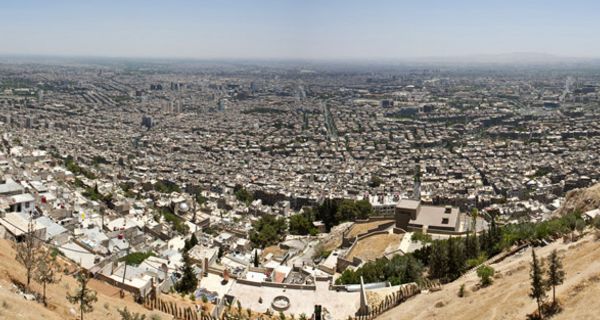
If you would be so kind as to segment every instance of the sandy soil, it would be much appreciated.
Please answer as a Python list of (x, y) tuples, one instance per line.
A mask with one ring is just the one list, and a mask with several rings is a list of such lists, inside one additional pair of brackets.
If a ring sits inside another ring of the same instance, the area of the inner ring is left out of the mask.
[[(513, 256), (493, 266), (497, 272), (493, 285), (487, 288), (477, 289), (478, 278), (474, 272), (469, 273), (456, 281), (444, 286), (441, 291), (430, 293), (422, 293), (382, 315), (379, 319), (525, 319), (525, 315), (534, 311), (536, 307), (535, 302), (527, 296), (530, 290), (529, 265), (531, 258), (531, 249), (527, 249), (521, 254)], [(543, 248), (536, 248), (537, 257), (547, 257), (553, 249), (557, 249), (564, 258), (563, 262), (566, 273), (565, 283), (557, 288), (557, 298), (564, 304), (564, 311), (552, 319), (599, 319), (600, 302), (597, 298), (600, 293), (600, 244), (589, 235), (575, 243), (564, 243), (560, 240)], [(457, 295), (461, 284), (465, 284), (466, 296), (460, 299)]]
[(273, 256), (280, 256), (284, 254), (285, 254), (286, 250), (280, 248), (279, 246), (275, 245), (274, 246), (270, 246), (265, 248), (262, 252), (261, 257), (262, 258), (264, 259), (269, 253), (273, 254)]
[[(68, 320), (79, 318), (71, 314), (71, 308), (78, 310), (75, 305), (71, 305), (66, 299), (67, 292), (73, 292), (77, 287), (77, 281), (71, 276), (63, 275), (59, 282), (46, 287), (49, 305), (46, 309), (41, 303), (26, 300), (14, 291), (11, 278), (23, 283), (26, 281), (24, 268), (14, 260), (15, 253), (12, 247), (12, 243), (6, 240), (0, 240), (0, 319), (45, 319)], [(123, 299), (119, 298), (117, 289), (105, 283), (91, 279), (90, 287), (98, 292), (98, 301), (94, 305), (94, 311), (85, 315), (85, 319), (121, 320), (118, 310), (127, 307), (129, 311), (143, 313), (148, 317), (157, 314), (163, 319), (169, 319), (173, 317), (157, 311), (150, 311), (133, 302), (132, 297), (128, 295)], [(41, 293), (42, 289), (37, 283), (32, 283), (31, 289)]]
[(382, 234), (368, 237), (359, 241), (348, 254), (346, 258), (351, 261), (355, 256), (365, 261), (371, 261), (383, 257), (384, 253), (398, 249), (403, 236), (402, 234)]

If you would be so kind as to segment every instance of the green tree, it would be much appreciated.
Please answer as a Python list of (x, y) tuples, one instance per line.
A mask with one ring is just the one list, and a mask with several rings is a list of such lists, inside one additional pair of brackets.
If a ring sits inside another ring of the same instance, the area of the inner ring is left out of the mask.
[(370, 188), (376, 188), (380, 186), (383, 182), (383, 180), (379, 177), (375, 175), (372, 175), (368, 184)]
[(255, 250), (255, 253), (253, 261), (254, 267), (258, 267), (259, 265), (259, 263), (258, 250)]
[(477, 270), (477, 275), (480, 279), (480, 283), (482, 287), (485, 287), (489, 285), (493, 282), (492, 278), (495, 272), (495, 271), (492, 267), (485, 265), (481, 265)]
[(183, 257), (184, 263), (181, 279), (175, 284), (175, 291), (182, 293), (192, 293), (196, 290), (198, 281), (196, 276), (193, 270), (193, 265), (187, 253), (184, 253)]
[(263, 248), (270, 245), (275, 244), (283, 240), (287, 228), (287, 224), (284, 218), (277, 218), (271, 215), (264, 215), (256, 222), (254, 224), (249, 237), (252, 243), (256, 246)]
[(463, 243), (460, 238), (450, 238), (445, 242), (447, 251), (447, 275), (451, 281), (457, 278), (463, 273), (465, 266), (466, 259), (465, 259)]
[(552, 292), (553, 304), (556, 305), (555, 288), (556, 286), (561, 285), (564, 281), (565, 277), (565, 273), (563, 269), (561, 258), (559, 257), (556, 248), (551, 253), (549, 257), (549, 263), (547, 273), (547, 277), (548, 277), (546, 285), (552, 288)]
[(184, 242), (184, 246), (183, 251), (186, 252), (188, 251), (198, 244), (198, 242), (197, 238), (193, 232), (189, 240), (187, 240)]
[(431, 252), (429, 258), (429, 273), (431, 277), (439, 279), (443, 279), (447, 277), (448, 273), (448, 252), (445, 248), (444, 242), (437, 240), (432, 243), (431, 248)]
[(416, 261), (413, 257), (409, 255), (406, 259), (403, 275), (402, 280), (403, 283), (415, 282), (419, 280), (420, 278), (420, 266), (418, 266)]
[(79, 284), (79, 288), (72, 294), (67, 293), (67, 299), (70, 303), (79, 305), (80, 313), (80, 319), (83, 320), (84, 318), (84, 313), (88, 313), (93, 311), (93, 303), (97, 302), (96, 292), (88, 288), (89, 279), (86, 275), (82, 269), (77, 276), (77, 280)]
[(240, 187), (236, 190), (234, 190), (234, 194), (237, 200), (244, 203), (248, 206), (254, 199), (254, 198), (253, 194), (249, 192), (249, 191), (242, 187)]
[(359, 216), (360, 212), (359, 208), (353, 200), (344, 199), (340, 204), (336, 213), (335, 217), (338, 222), (346, 221), (350, 221), (355, 219)]
[(357, 206), (358, 210), (357, 218), (362, 219), (367, 219), (371, 214), (372, 216), (372, 210), (373, 212), (372, 206), (368, 200), (360, 200), (355, 202), (356, 206)]
[(223, 250), (222, 246), (219, 246), (218, 249), (217, 258), (220, 260), (222, 257), (224, 253)]
[(311, 220), (304, 215), (300, 214), (296, 214), (289, 218), (289, 233), (296, 235), (306, 235), (311, 234), (311, 235), (316, 233), (315, 227), (313, 225)]
[(535, 299), (537, 304), (539, 317), (541, 318), (543, 317), (541, 309), (541, 305), (546, 296), (546, 292), (544, 287), (543, 270), (541, 263), (536, 257), (535, 250), (532, 249), (532, 259), (530, 275), (531, 281), (531, 291), (528, 296)]
[(42, 300), (44, 305), (47, 306), (46, 295), (46, 286), (49, 284), (55, 283), (59, 280), (54, 270), (55, 266), (55, 261), (51, 255), (47, 255), (40, 260), (35, 273), (35, 281), (42, 284), (43, 290)]

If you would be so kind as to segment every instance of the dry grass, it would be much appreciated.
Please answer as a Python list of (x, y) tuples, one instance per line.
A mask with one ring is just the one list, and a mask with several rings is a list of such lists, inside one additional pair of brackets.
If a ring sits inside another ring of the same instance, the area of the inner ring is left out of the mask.
[(280, 256), (285, 254), (286, 250), (280, 248), (279, 246), (275, 245), (274, 246), (270, 246), (265, 248), (262, 252), (261, 257), (264, 258), (270, 253), (274, 255), (272, 256)]
[(347, 254), (347, 259), (351, 260), (355, 257), (357, 257), (364, 261), (371, 261), (382, 257), (387, 252), (396, 250), (400, 244), (403, 236), (402, 234), (380, 234), (378, 235), (374, 235), (358, 241), (351, 251)]
[(370, 230), (376, 228), (380, 225), (391, 222), (393, 222), (393, 220), (384, 220), (382, 221), (376, 221), (364, 223), (357, 223), (353, 224), (348, 233), (346, 237), (351, 238), (357, 236)]
[(600, 207), (600, 184), (596, 184), (588, 188), (571, 190), (566, 194), (565, 201), (561, 207), (558, 211), (558, 215), (564, 215), (571, 212), (577, 211), (581, 212), (585, 212)]
[[(21, 282), (25, 282), (25, 273), (23, 267), (14, 260), (15, 253), (9, 241), (0, 239), (0, 319), (32, 319), (67, 320), (78, 319), (70, 312), (71, 308), (76, 309), (75, 305), (70, 304), (66, 299), (67, 292), (73, 292), (77, 286), (76, 280), (71, 276), (63, 275), (60, 281), (47, 287), (48, 308), (46, 308), (40, 303), (25, 300), (19, 295), (13, 291), (11, 279)], [(149, 317), (154, 314), (158, 314), (163, 319), (170, 319), (171, 317), (157, 311), (150, 311), (135, 303), (129, 294), (123, 299), (119, 298), (117, 289), (105, 283), (92, 279), (89, 286), (98, 292), (98, 301), (94, 305), (94, 312), (85, 315), (85, 319), (121, 320), (117, 310), (126, 307), (131, 311), (145, 314)], [(37, 292), (41, 292), (41, 286), (33, 282), (31, 289)], [(64, 260), (61, 265), (70, 269), (75, 269), (73, 265), (69, 266)]]
[[(502, 276), (494, 279), (494, 283), (489, 287), (477, 290), (478, 279), (474, 272), (452, 283), (445, 285), (441, 291), (416, 296), (392, 310), (382, 315), (379, 319), (524, 319), (525, 315), (535, 311), (535, 302), (528, 297), (531, 250), (527, 250), (522, 255), (510, 257), (493, 266)], [(553, 249), (563, 250), (571, 247), (563, 252), (566, 275), (565, 283), (557, 288), (557, 297), (562, 303), (564, 310), (552, 319), (597, 319), (597, 312), (600, 308), (600, 302), (597, 298), (600, 293), (600, 287), (597, 282), (600, 268), (600, 243), (589, 241), (590, 235), (574, 245), (564, 244), (560, 240), (545, 247), (536, 249), (538, 257), (547, 257)], [(461, 284), (465, 284), (466, 297), (462, 298), (456, 297)]]

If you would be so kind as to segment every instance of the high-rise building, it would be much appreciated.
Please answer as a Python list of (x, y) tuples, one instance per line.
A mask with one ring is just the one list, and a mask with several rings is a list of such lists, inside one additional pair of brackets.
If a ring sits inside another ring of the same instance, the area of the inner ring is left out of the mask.
[(154, 124), (153, 119), (151, 116), (145, 115), (142, 118), (142, 126), (144, 126), (149, 129), (151, 129), (152, 128)]

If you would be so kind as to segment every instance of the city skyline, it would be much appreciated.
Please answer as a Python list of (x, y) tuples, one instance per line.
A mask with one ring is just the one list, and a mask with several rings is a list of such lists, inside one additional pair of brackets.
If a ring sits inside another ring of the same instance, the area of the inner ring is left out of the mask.
[(117, 57), (152, 57), (214, 59), (320, 59), (331, 60), (366, 59), (405, 59), (502, 55), (516, 53), (538, 53), (565, 58), (573, 57), (588, 58), (600, 57), (600, 44), (594, 43), (594, 30), (600, 29), (600, 23), (593, 14), (600, 5), (591, 1), (578, 1), (568, 4), (557, 1), (507, 1), (492, 4), (473, 1), (456, 1), (450, 5), (436, 1), (417, 3), (382, 1), (371, 3), (355, 1), (265, 1), (249, 2), (233, 1), (206, 2), (173, 1), (167, 4), (154, 1), (96, 2), (56, 1), (51, 4), (41, 1), (23, 1), (0, 4), (0, 27), (7, 31), (3, 36), (0, 54), (51, 55)]

